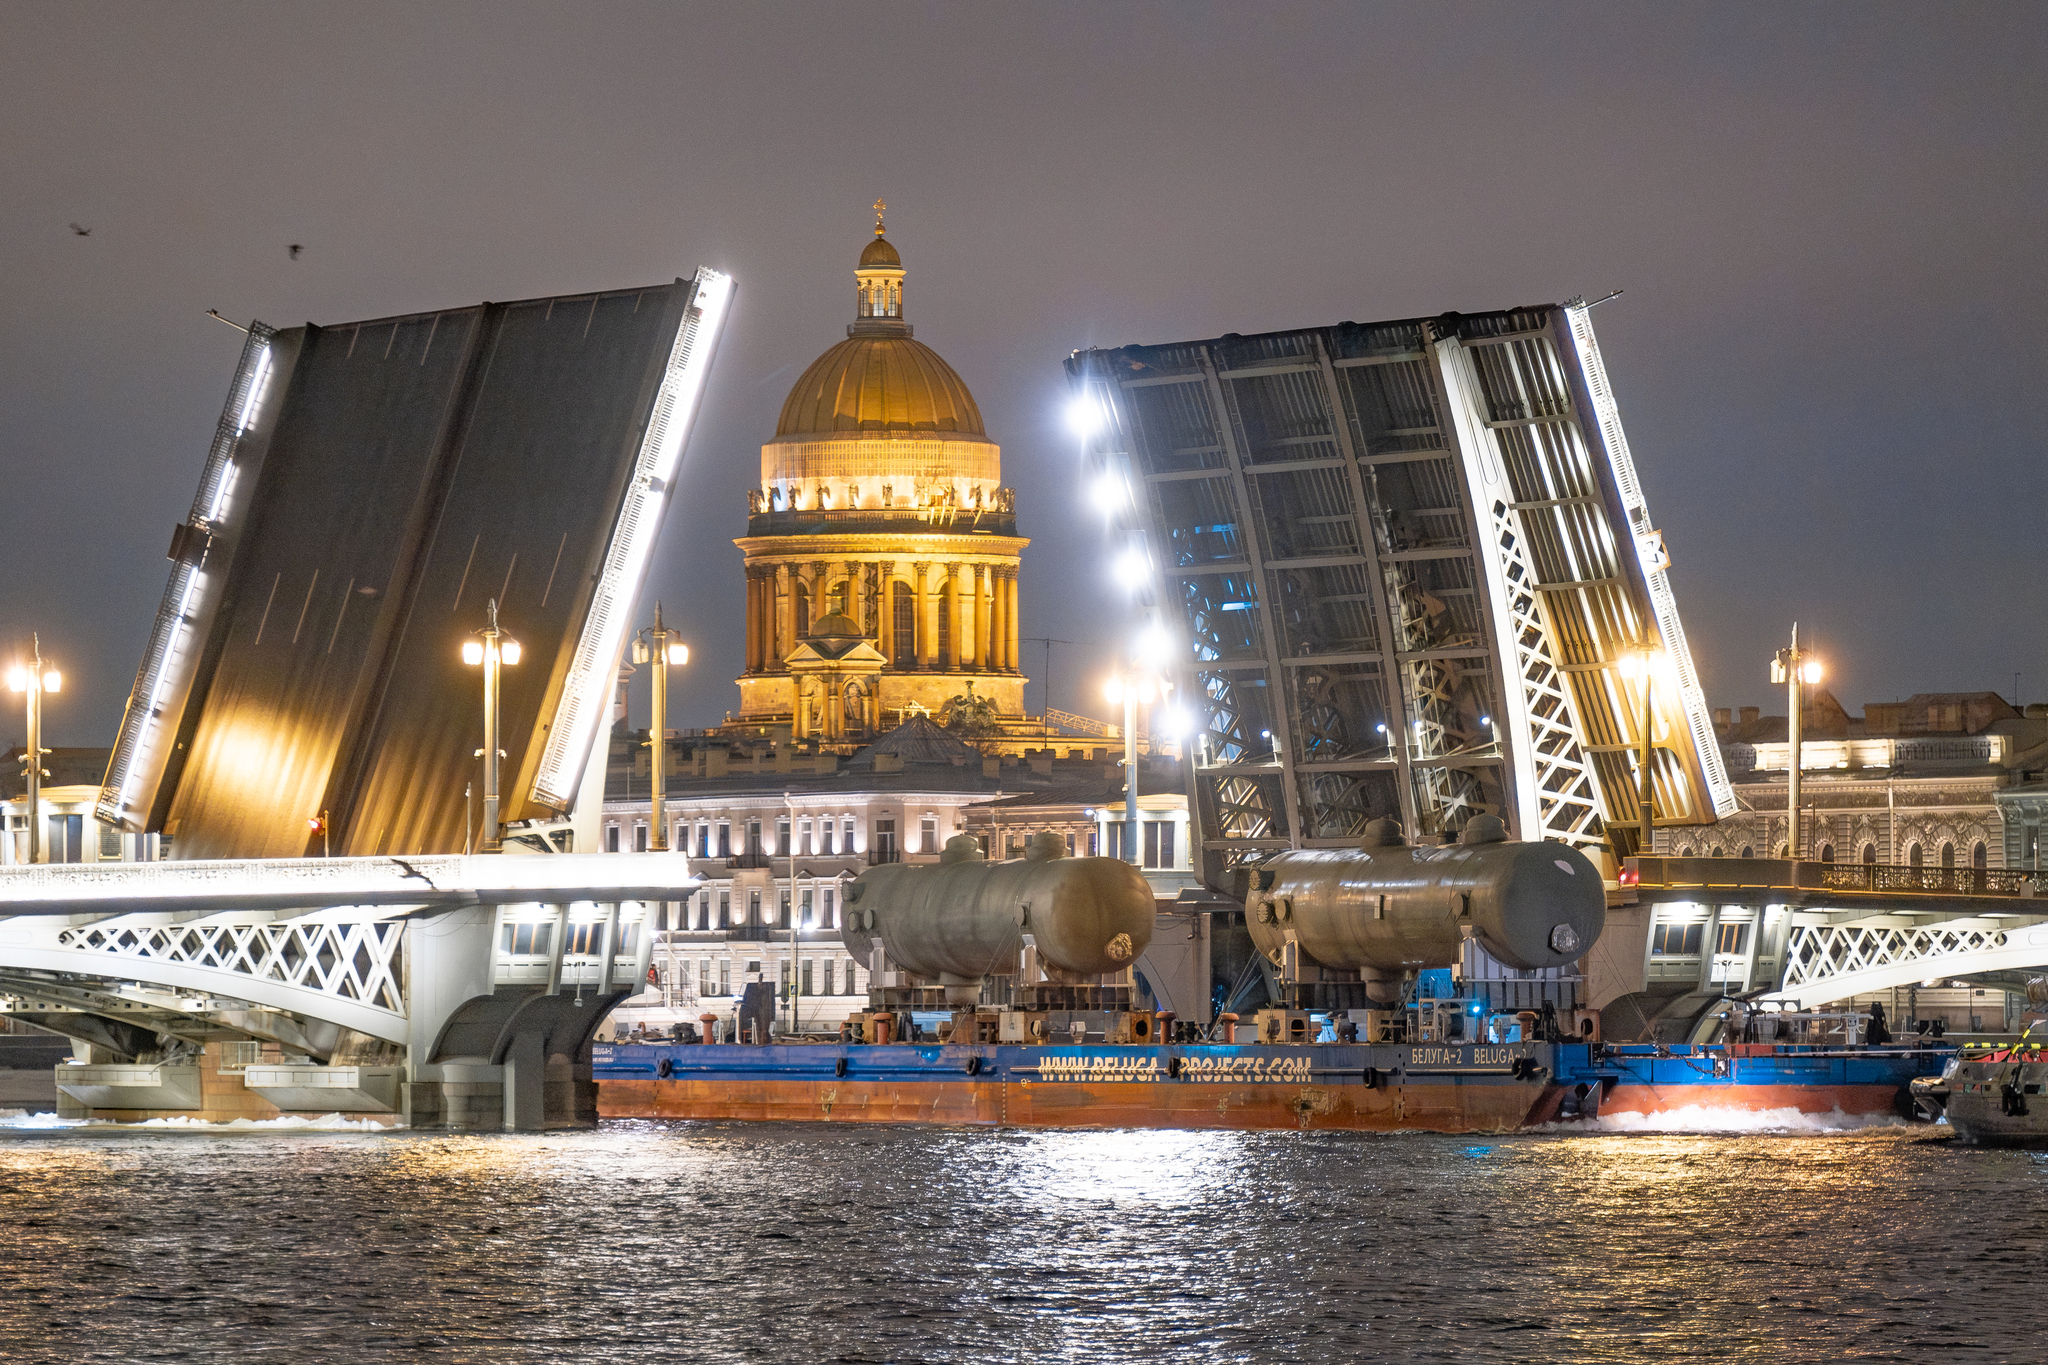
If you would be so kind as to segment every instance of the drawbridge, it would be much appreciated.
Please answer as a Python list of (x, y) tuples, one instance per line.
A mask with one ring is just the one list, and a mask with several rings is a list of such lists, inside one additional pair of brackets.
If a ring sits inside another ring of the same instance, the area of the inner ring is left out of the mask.
[[(1500, 815), (1517, 838), (1558, 840), (1583, 849), (1612, 877), (1634, 848), (1647, 684), (1654, 815), (1657, 825), (1704, 825), (1734, 811), (1734, 801), (1675, 604), (1669, 556), (1645, 502), (1586, 305), (1578, 303), (1077, 352), (1067, 370), (1097, 420), (1087, 454), (1118, 504), (1123, 563), (1142, 566), (1147, 600), (1173, 639), (1179, 700), (1195, 714), (1188, 774), (1206, 881), (1223, 886), (1228, 867), (1286, 848), (1347, 846), (1382, 815), (1425, 838), (1450, 835), (1475, 813)], [(1644, 677), (1631, 676), (1630, 655), (1650, 647), (1663, 662)]]
[[(734, 293), (731, 277), (707, 268), (668, 284), (286, 329), (251, 323), (188, 515), (172, 531), (170, 578), (129, 699), (97, 808), (109, 825), (157, 835), (171, 862), (0, 869), (0, 1010), (73, 1039), (78, 1066), (60, 1068), (60, 1090), (100, 1112), (210, 1111), (222, 1090), (267, 1090), (281, 1109), (357, 1109), (405, 1116), (420, 1126), (543, 1128), (591, 1118), (588, 1041), (609, 1004), (640, 989), (661, 907), (696, 885), (681, 857), (602, 858), (594, 837), (613, 693), (637, 598)], [(485, 688), (462, 654), (491, 616), (514, 641), (496, 698), (509, 845), (547, 856), (468, 857), (480, 791)], [(230, 1085), (215, 1044), (258, 1050), (266, 1062)]]

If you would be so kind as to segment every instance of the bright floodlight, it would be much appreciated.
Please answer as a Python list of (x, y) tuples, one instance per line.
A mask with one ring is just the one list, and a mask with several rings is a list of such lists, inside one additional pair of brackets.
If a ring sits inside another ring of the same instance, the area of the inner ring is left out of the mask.
[(1194, 730), (1194, 722), (1192, 714), (1185, 708), (1175, 706), (1166, 709), (1160, 721), (1160, 727), (1167, 736), (1177, 739), (1183, 739)]
[(482, 642), (477, 640), (468, 640), (463, 643), (461, 650), (461, 658), (465, 664), (473, 666), (482, 664), (484, 656), (484, 648)]
[(14, 665), (7, 672), (7, 683), (10, 690), (16, 692), (25, 692), (28, 686), (30, 674), (27, 669), (19, 665)]
[(56, 693), (61, 691), (62, 679), (61, 672), (52, 668), (43, 675), (42, 685), (45, 692)]
[(1823, 668), (1820, 662), (1809, 660), (1800, 665), (1800, 679), (1807, 684), (1818, 684), (1823, 678)]
[(667, 646), (667, 661), (670, 665), (679, 666), (688, 664), (689, 652), (688, 646), (680, 643), (672, 643)]
[(1069, 426), (1077, 436), (1085, 438), (1093, 434), (1102, 424), (1102, 414), (1096, 403), (1090, 398), (1083, 396), (1075, 399), (1069, 404), (1066, 415)]
[(1100, 512), (1106, 515), (1113, 514), (1125, 507), (1128, 500), (1123, 480), (1113, 472), (1106, 472), (1096, 478), (1091, 487), (1091, 500)]
[(1163, 668), (1168, 661), (1170, 650), (1170, 642), (1163, 628), (1153, 626), (1142, 632), (1136, 640), (1134, 654), (1139, 661), (1152, 668)]
[(1132, 549), (1119, 556), (1112, 566), (1112, 573), (1117, 583), (1128, 589), (1135, 589), (1143, 584), (1149, 576), (1149, 564), (1142, 550)]
[(519, 664), (522, 654), (522, 647), (516, 640), (506, 639), (500, 643), (499, 653), (502, 663), (509, 666)]
[(1113, 676), (1105, 685), (1104, 693), (1107, 701), (1113, 705), (1120, 705), (1124, 699), (1124, 684), (1121, 676)]
[(1139, 703), (1149, 705), (1155, 700), (1157, 694), (1155, 680), (1149, 675), (1144, 675), (1137, 680), (1137, 694)]

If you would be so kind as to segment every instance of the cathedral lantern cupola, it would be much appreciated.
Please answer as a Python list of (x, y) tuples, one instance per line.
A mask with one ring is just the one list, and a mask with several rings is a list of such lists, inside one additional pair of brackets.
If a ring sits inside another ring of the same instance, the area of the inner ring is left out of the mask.
[(882, 215), (885, 206), (879, 199), (876, 203), (875, 238), (862, 252), (857, 270), (857, 320), (848, 330), (848, 335), (911, 335), (911, 329), (903, 320), (903, 291), (905, 274), (899, 254), (883, 235), (884, 227)]

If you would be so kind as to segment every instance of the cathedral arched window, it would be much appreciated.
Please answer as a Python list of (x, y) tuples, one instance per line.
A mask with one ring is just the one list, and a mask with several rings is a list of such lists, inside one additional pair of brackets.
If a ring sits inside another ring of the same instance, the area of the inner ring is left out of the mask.
[(1955, 867), (1955, 845), (1951, 842), (1944, 842), (1941, 849), (1941, 866), (1946, 869), (1951, 869)]
[(1711, 849), (1711, 857), (1720, 858), (1724, 856), (1724, 847), (1716, 845)]
[(1921, 844), (1916, 841), (1910, 844), (1908, 850), (1908, 865), (1915, 868), (1923, 867), (1924, 863), (1924, 856)]
[(1874, 865), (1876, 861), (1876, 849), (1874, 843), (1867, 842), (1862, 845), (1860, 860), (1863, 865)]
[(1980, 840), (1975, 843), (1972, 852), (1972, 867), (1979, 870), (1985, 870), (1988, 866), (1988, 849), (1986, 843)]
[(808, 635), (811, 617), (810, 608), (810, 596), (800, 581), (792, 584), (795, 637), (801, 639)]
[(1754, 857), (1754, 848), (1750, 845), (1744, 845), (1741, 849), (1739, 856), (1744, 859), (1750, 859)]
[(1831, 863), (1835, 861), (1834, 847), (1830, 842), (1820, 846), (1818, 860), (1824, 863)]

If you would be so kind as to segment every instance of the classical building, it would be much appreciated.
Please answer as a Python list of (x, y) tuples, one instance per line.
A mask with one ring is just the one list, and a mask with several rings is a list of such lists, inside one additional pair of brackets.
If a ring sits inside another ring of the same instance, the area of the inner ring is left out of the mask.
[(1024, 676), (1020, 670), (1017, 574), (1025, 539), (1017, 535), (1013, 491), (1002, 485), (1000, 454), (965, 383), (936, 352), (914, 338), (904, 308), (906, 272), (879, 218), (856, 270), (856, 315), (844, 339), (816, 358), (787, 396), (773, 438), (762, 446), (760, 486), (750, 489), (747, 534), (735, 540), (744, 555), (747, 634), (740, 707), (729, 728), (820, 741), (845, 753), (920, 709), (939, 715), (958, 696), (984, 702), (985, 729), (1022, 732)]
[[(1868, 703), (1860, 717), (1850, 714), (1826, 688), (1814, 687), (1802, 706), (1800, 854), (1811, 859), (1915, 866), (1996, 868), (2027, 865), (2017, 815), (2022, 806), (2001, 796), (2037, 782), (2048, 768), (2048, 706), (2028, 706), (2025, 715), (1994, 693), (1919, 694), (1897, 703)], [(1715, 711), (1716, 727), (1740, 812), (1709, 827), (1658, 829), (1656, 851), (1681, 856), (1784, 857), (1789, 846), (1786, 773), (1790, 762), (1787, 718), (1747, 707)]]
[[(37, 819), (41, 825), (41, 861), (59, 863), (122, 861), (151, 861), (168, 853), (169, 841), (154, 834), (127, 834), (100, 819), (95, 809), (110, 756), (108, 748), (60, 747), (46, 750), (43, 762), (47, 775), (40, 789)], [(26, 749), (18, 746), (0, 756), (0, 827), (7, 837), (0, 839), (0, 866), (28, 863), (29, 817), (24, 772)]]

